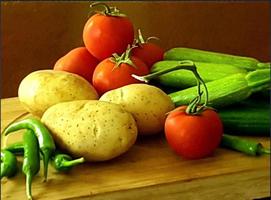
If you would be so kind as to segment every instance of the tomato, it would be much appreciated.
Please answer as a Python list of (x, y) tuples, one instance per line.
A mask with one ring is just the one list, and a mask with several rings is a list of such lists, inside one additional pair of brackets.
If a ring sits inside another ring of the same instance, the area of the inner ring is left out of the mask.
[(158, 45), (149, 41), (153, 38), (157, 39), (159, 38), (154, 37), (150, 37), (145, 41), (144, 37), (143, 37), (140, 29), (138, 29), (138, 35), (135, 41), (135, 43), (134, 47), (131, 52), (132, 52), (132, 55), (138, 57), (148, 65), (149, 69), (151, 68), (153, 64), (159, 61), (163, 60), (164, 50), (163, 48), (162, 48)]
[(127, 63), (121, 63), (118, 67), (114, 61), (112, 61), (112, 58), (108, 58), (104, 60), (100, 63), (98, 65), (95, 69), (93, 76), (93, 85), (96, 89), (100, 95), (110, 90), (114, 89), (130, 84), (136, 83), (140, 83), (142, 81), (139, 81), (132, 77), (131, 74), (141, 75), (145, 75), (149, 73), (149, 70), (146, 64), (138, 58), (131, 55), (130, 59), (134, 65), (134, 66), (131, 65)]
[(114, 15), (110, 12), (113, 12), (107, 7), (105, 14), (99, 14), (101, 13), (96, 14), (89, 18), (84, 27), (83, 32), (83, 40), (86, 47), (92, 55), (96, 57), (100, 61), (111, 56), (114, 53), (120, 54), (124, 52), (129, 44), (132, 44), (134, 39), (134, 30), (133, 25), (129, 18), (125, 16), (118, 16), (119, 14), (114, 9)]
[(54, 70), (57, 70), (70, 72), (79, 75), (87, 80), (91, 83), (94, 70), (98, 63), (98, 60), (91, 55), (85, 47), (79, 47), (74, 49), (73, 49), (57, 61), (54, 66)]
[(206, 157), (212, 154), (219, 145), (222, 137), (223, 131), (223, 126), (218, 114), (213, 110), (208, 108), (204, 110), (198, 115), (190, 115), (185, 112), (186, 106), (182, 106), (175, 109), (167, 116), (165, 124), (165, 133), (167, 141), (171, 148), (179, 155), (185, 158), (190, 159), (197, 159)]
[(149, 42), (145, 43), (144, 43), (133, 49), (132, 50), (132, 55), (133, 55), (139, 58), (146, 63), (149, 68), (151, 68), (153, 64), (159, 61), (163, 60), (164, 50), (164, 49), (157, 45), (157, 44)]

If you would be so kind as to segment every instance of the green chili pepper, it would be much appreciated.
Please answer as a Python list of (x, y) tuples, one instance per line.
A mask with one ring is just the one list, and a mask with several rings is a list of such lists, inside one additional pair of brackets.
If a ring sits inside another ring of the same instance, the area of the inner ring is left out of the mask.
[(76, 159), (73, 160), (71, 156), (58, 152), (52, 158), (52, 164), (56, 170), (61, 171), (67, 171), (73, 167), (74, 166), (82, 163), (86, 160), (83, 157)]
[[(18, 142), (11, 144), (3, 149), (6, 150), (7, 150), (13, 153), (13, 154), (21, 156), (24, 155), (24, 146), (23, 142)], [(41, 152), (40, 151), (40, 161), (42, 156)]]
[(12, 132), (22, 129), (29, 129), (33, 131), (37, 137), (38, 138), (39, 146), (40, 149), (42, 154), (44, 166), (44, 175), (45, 181), (47, 180), (48, 166), (50, 157), (51, 157), (55, 150), (56, 149), (54, 141), (49, 131), (40, 121), (40, 120), (33, 118), (28, 118), (17, 122), (15, 122), (10, 125), (4, 130), (3, 135), (7, 135)]
[(23, 172), (26, 176), (26, 191), (27, 197), (28, 199), (32, 199), (32, 194), (31, 190), (32, 180), (35, 175), (39, 172), (40, 168), (39, 150), (38, 141), (33, 131), (32, 130), (28, 130), (24, 133), (23, 137), (24, 145), (24, 157), (22, 170)]
[(15, 155), (9, 151), (7, 150), (1, 150), (1, 180), (4, 177), (9, 177), (7, 178), (14, 176), (17, 172), (17, 160)]
[(24, 146), (23, 142), (17, 142), (12, 144), (11, 144), (4, 148), (4, 150), (10, 151), (12, 153), (16, 155), (23, 155), (24, 153)]
[(246, 154), (254, 156), (265, 154), (270, 154), (270, 149), (268, 149), (264, 148), (262, 144), (254, 141), (252, 140), (243, 139), (243, 138), (236, 136), (232, 136), (227, 134), (223, 134), (222, 140), (221, 142), (221, 146), (245, 153)]

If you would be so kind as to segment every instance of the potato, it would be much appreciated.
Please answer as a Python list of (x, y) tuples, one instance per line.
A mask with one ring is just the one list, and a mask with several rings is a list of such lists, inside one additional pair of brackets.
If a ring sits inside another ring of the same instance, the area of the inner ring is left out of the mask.
[(85, 100), (83, 99), (93, 100), (98, 99), (97, 93), (93, 86), (87, 81), (83, 78), (75, 74), (70, 73), (62, 71), (46, 70), (40, 70), (31, 73), (24, 78), (21, 82), (19, 86), (18, 95), (20, 101), (23, 106), (27, 111), (36, 116), (41, 117), (45, 110), (56, 103), (74, 100)]
[(166, 113), (174, 109), (174, 105), (169, 96), (160, 89), (154, 86), (149, 85), (145, 84), (131, 84), (126, 86), (113, 90), (107, 92), (100, 97), (100, 101), (106, 101), (111, 102), (122, 105), (124, 109), (130, 112), (134, 117), (136, 121), (139, 133), (143, 135), (150, 134), (154, 134), (163, 131), (165, 121), (166, 117)]
[(83, 156), (87, 161), (103, 161), (111, 159), (125, 152), (135, 143), (137, 136), (137, 129), (135, 121), (132, 115), (126, 111), (119, 105), (107, 102), (102, 102), (95, 100), (76, 100), (78, 101), (73, 101), (56, 104), (48, 109), (41, 118), (41, 121), (49, 128), (56, 143), (60, 148), (65, 150), (73, 156), (75, 157), (79, 157)]

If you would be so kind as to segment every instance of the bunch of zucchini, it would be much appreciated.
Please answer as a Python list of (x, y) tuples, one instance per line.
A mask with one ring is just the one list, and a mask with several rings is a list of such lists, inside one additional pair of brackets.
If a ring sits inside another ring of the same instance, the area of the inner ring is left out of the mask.
[[(263, 63), (253, 58), (200, 50), (188, 48), (183, 48), (179, 47), (168, 50), (164, 55), (164, 60), (158, 62), (153, 65), (151, 71), (152, 73), (176, 66), (180, 61), (187, 60), (193, 61), (197, 68), (199, 74), (206, 84), (209, 94), (209, 106), (218, 110), (224, 125), (224, 131), (231, 134), (248, 135), (269, 135), (270, 127), (270, 108), (269, 104), (270, 74), (270, 63)], [(181, 70), (177, 70), (165, 74), (158, 77), (153, 83), (162, 87), (172, 99), (176, 106), (187, 104), (197, 96), (197, 83), (192, 72)]]

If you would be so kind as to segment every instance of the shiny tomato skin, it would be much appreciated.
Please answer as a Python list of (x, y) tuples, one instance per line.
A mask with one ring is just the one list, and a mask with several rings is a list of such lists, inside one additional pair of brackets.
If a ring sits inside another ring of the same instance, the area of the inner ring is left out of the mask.
[(84, 78), (91, 83), (94, 70), (98, 63), (97, 59), (91, 55), (85, 47), (79, 47), (73, 49), (67, 53), (67, 54), (62, 57), (58, 59), (54, 66), (54, 70), (65, 71), (73, 73), (78, 75)]
[(83, 32), (83, 40), (86, 47), (92, 55), (93, 55), (100, 61), (111, 56), (114, 53), (120, 54), (124, 52), (129, 44), (132, 44), (134, 39), (134, 31), (132, 22), (126, 17), (108, 16), (100, 14), (96, 14), (89, 18), (84, 27)]
[(187, 159), (198, 159), (210, 156), (219, 145), (222, 137), (223, 131), (223, 124), (218, 115), (215, 111), (211, 109), (207, 109), (203, 111), (200, 115), (189, 115), (185, 113), (186, 106), (182, 106), (175, 109), (167, 116), (165, 124), (165, 133), (167, 141), (171, 148), (179, 155)]
[(163, 60), (163, 56), (165, 51), (164, 50), (164, 49), (159, 46), (158, 45), (153, 43), (147, 42), (148, 43), (144, 43), (139, 46), (132, 49), (132, 55), (133, 55), (139, 58), (146, 63), (149, 68), (150, 69), (154, 63), (155, 63), (159, 61)]
[(116, 64), (109, 59), (111, 58), (108, 58), (99, 63), (94, 72), (93, 77), (93, 85), (100, 95), (110, 90), (114, 89), (130, 84), (137, 83), (141, 83), (141, 81), (139, 81), (132, 77), (131, 74), (141, 75), (145, 75), (149, 73), (149, 70), (146, 64), (138, 58), (133, 56), (130, 57), (131, 61), (135, 64), (136, 68), (132, 66), (125, 63), (120, 64), (118, 67), (115, 67)]

